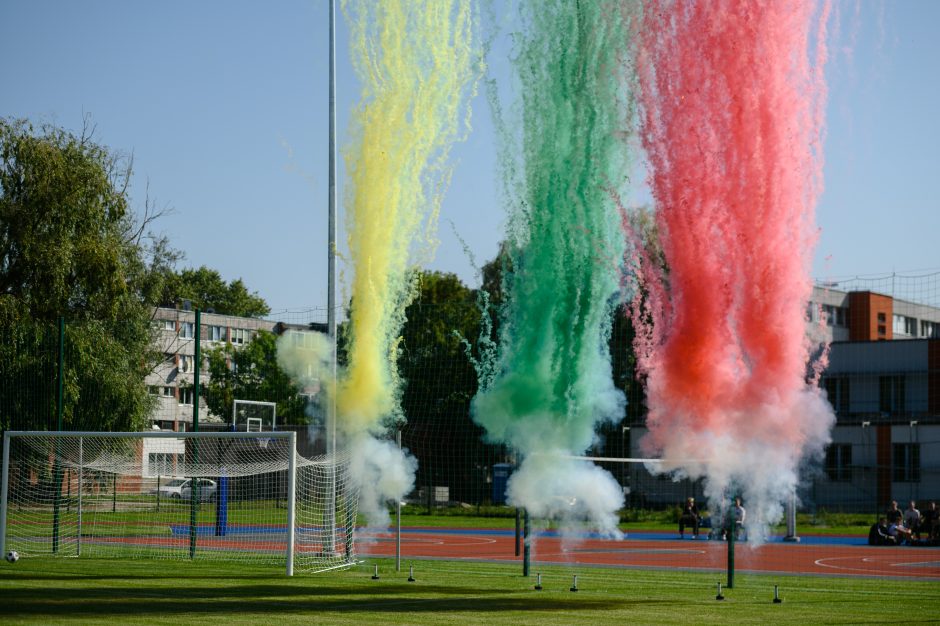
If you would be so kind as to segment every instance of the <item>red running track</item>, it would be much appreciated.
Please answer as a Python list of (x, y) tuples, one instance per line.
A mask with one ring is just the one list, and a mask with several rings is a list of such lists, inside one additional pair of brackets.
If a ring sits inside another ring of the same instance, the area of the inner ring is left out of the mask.
[[(907, 546), (883, 547), (788, 543), (768, 543), (758, 547), (739, 542), (735, 547), (735, 570), (739, 572), (780, 572), (798, 574), (907, 578), (940, 581), (940, 549)], [(551, 536), (537, 538), (532, 548), (531, 559), (532, 564), (586, 565), (649, 569), (679, 569), (693, 571), (726, 571), (728, 544), (719, 541), (667, 540), (614, 540), (598, 539), (568, 540)], [(514, 537), (485, 531), (445, 529), (412, 529), (402, 534), (402, 557), (500, 562), (521, 562), (521, 557), (514, 556)], [(391, 533), (367, 533), (363, 530), (358, 533), (357, 550), (361, 556), (388, 557), (395, 555), (395, 536)]]

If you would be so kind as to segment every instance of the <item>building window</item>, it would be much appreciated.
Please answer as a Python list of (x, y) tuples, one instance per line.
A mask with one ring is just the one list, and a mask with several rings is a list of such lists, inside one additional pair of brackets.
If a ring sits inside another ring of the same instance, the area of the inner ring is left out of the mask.
[(940, 323), (925, 320), (921, 320), (921, 336), (925, 338), (940, 338)]
[(222, 326), (210, 326), (209, 340), (214, 341), (226, 341), (227, 337), (226, 327)]
[(823, 381), (828, 400), (835, 412), (840, 414), (849, 412), (850, 385), (848, 377), (826, 377)]
[(173, 397), (175, 396), (175, 392), (174, 387), (170, 386), (164, 386), (162, 389), (162, 396), (167, 397)]
[(846, 327), (846, 308), (830, 305), (823, 305), (823, 312), (828, 326)]
[(182, 373), (188, 373), (194, 371), (194, 357), (191, 355), (179, 355), (179, 371)]
[(893, 315), (893, 330), (895, 334), (901, 334), (916, 337), (918, 336), (917, 319), (912, 317), (896, 314)]
[(920, 470), (920, 444), (914, 443), (897, 443), (893, 445), (893, 480), (896, 482), (920, 482), (921, 471)]
[(176, 473), (177, 462), (181, 466), (185, 464), (184, 455), (172, 453), (149, 453), (148, 474), (150, 477), (161, 476), (171, 476)]
[(179, 335), (181, 338), (185, 338), (189, 339), (193, 338), (194, 334), (194, 324), (191, 322), (181, 322), (180, 324)]
[(158, 386), (148, 386), (148, 391), (149, 395), (153, 395), (156, 396), (160, 395), (160, 387)]
[(879, 377), (879, 411), (886, 413), (901, 413), (906, 410), (905, 397), (905, 380), (904, 376), (899, 375), (897, 376), (883, 376)]
[(830, 444), (826, 450), (826, 473), (830, 481), (837, 482), (851, 482), (852, 448), (851, 444)]
[(882, 312), (878, 312), (877, 315), (877, 321), (882, 324), (887, 322), (886, 321), (886, 313)]
[(174, 320), (162, 320), (162, 329), (169, 331), (176, 331), (176, 325)]
[(235, 329), (234, 327), (231, 331), (231, 342), (234, 344), (242, 344), (247, 343), (250, 339), (250, 331), (247, 329)]
[(179, 404), (184, 405), (193, 405), (193, 388), (179, 388)]

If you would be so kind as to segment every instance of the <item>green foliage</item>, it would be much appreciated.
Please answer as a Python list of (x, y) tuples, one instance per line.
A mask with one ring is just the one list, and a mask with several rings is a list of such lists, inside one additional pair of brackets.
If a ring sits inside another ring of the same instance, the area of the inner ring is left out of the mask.
[(58, 337), (55, 319), (66, 318), (63, 426), (68, 429), (123, 430), (142, 427), (152, 405), (142, 381), (156, 360), (151, 348), (150, 308), (145, 296), (153, 281), (153, 268), (163, 263), (170, 252), (164, 240), (148, 250), (141, 245), (142, 228), (128, 211), (127, 187), (131, 173), (129, 160), (92, 141), (88, 133), (78, 136), (47, 124), (37, 129), (24, 120), (0, 120), (0, 335), (0, 428), (54, 428)]
[(449, 485), (451, 499), (478, 503), (490, 497), (491, 486), (485, 481), (491, 463), (503, 461), (502, 447), (484, 443), (482, 429), (472, 421), (469, 410), (470, 402), (477, 390), (477, 374), (467, 354), (466, 342), (470, 342), (471, 352), (478, 350), (477, 340), (480, 333), (481, 312), (476, 292), (465, 286), (455, 275), (436, 272), (421, 272), (418, 296), (408, 307), (399, 350), (398, 370), (403, 381), (402, 408), (407, 421), (402, 430), (403, 445), (419, 460), (417, 482), (418, 486)]
[(85, 137), (79, 137), (58, 128), (43, 126), (38, 133), (25, 121), (0, 119), (0, 299), (13, 299), (33, 318), (53, 320), (62, 315), (80, 315), (87, 318), (112, 319), (118, 314), (129, 292), (123, 264), (127, 255), (122, 229), (127, 211), (127, 199), (124, 191), (129, 173), (118, 157)]
[(266, 302), (256, 293), (250, 293), (241, 279), (236, 279), (227, 284), (217, 271), (204, 266), (197, 269), (184, 269), (178, 272), (172, 272), (167, 275), (160, 298), (161, 305), (172, 306), (185, 300), (190, 300), (193, 307), (205, 310), (211, 309), (220, 314), (247, 317), (261, 317), (271, 312)]
[(217, 415), (227, 416), (232, 414), (232, 407), (235, 399), (277, 402), (278, 424), (305, 424), (309, 420), (305, 413), (306, 401), (300, 394), (300, 389), (278, 365), (277, 356), (276, 335), (266, 331), (258, 331), (252, 340), (239, 348), (229, 343), (208, 351), (208, 369), (210, 380), (207, 386), (205, 399), (210, 411)]

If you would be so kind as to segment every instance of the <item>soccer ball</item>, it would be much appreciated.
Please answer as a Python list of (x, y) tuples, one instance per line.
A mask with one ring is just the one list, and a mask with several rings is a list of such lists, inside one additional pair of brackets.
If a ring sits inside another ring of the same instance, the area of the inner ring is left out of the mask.
[(15, 550), (11, 550), (6, 553), (5, 557), (8, 562), (13, 563), (19, 560), (19, 554)]

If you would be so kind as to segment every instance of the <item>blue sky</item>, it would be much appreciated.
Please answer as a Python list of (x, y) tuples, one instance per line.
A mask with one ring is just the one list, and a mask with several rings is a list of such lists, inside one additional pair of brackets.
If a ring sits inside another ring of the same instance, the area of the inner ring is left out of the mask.
[[(2, 0), (0, 8), (0, 116), (25, 117), (80, 130), (84, 113), (93, 116), (98, 142), (134, 155), (136, 173), (132, 191), (135, 207), (142, 206), (148, 181), (152, 198), (174, 211), (157, 225), (186, 256), (185, 266), (213, 266), (228, 280), (241, 277), (277, 311), (326, 306), (327, 79), (327, 0), (165, 2)], [(825, 154), (825, 191), (816, 213), (821, 232), (813, 269), (814, 276), (828, 278), (940, 268), (940, 194), (936, 191), (940, 172), (940, 51), (940, 1), (835, 2), (840, 17), (833, 25)], [(441, 212), (440, 245), (431, 268), (456, 272), (471, 286), (477, 281), (461, 239), (480, 263), (493, 257), (502, 234), (503, 212), (496, 193), (494, 142), (488, 107), (482, 95), (472, 102), (474, 132), (452, 152), (458, 164)], [(358, 89), (347, 59), (345, 27), (338, 19), (338, 126), (341, 142)]]

